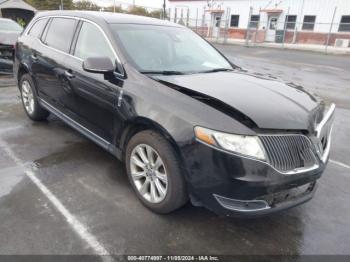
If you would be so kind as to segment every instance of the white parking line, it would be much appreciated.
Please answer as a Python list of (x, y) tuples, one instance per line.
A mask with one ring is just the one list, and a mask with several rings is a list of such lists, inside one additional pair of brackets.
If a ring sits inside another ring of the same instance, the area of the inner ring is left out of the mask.
[(6, 128), (2, 128), (1, 126), (0, 133), (1, 134), (3, 134), (11, 132), (21, 128), (23, 128), (23, 126), (12, 126), (14, 127)]
[[(103, 246), (96, 238), (96, 237), (89, 232), (87, 227), (76, 218), (61, 202), (44, 184), (40, 181), (32, 170), (28, 170), (24, 172), (28, 178), (34, 183), (49, 200), (52, 204), (61, 214), (66, 220), (71, 227), (81, 239), (85, 241), (94, 251), (96, 255), (102, 256), (102, 261), (111, 261), (112, 258), (107, 250)], [(25, 163), (20, 160), (16, 155), (9, 147), (7, 143), (0, 138), (0, 146), (7, 154), (18, 166), (25, 167)]]
[(341, 162), (331, 159), (329, 161), (332, 163), (348, 169), (350, 169), (350, 166)]
[[(111, 261), (112, 259), (109, 253), (106, 249), (97, 239), (94, 235), (90, 233), (87, 226), (82, 223), (67, 209), (55, 195), (40, 181), (32, 170), (28, 170), (24, 172), (28, 178), (34, 183), (49, 200), (52, 204), (61, 214), (65, 218), (67, 222), (80, 238), (83, 240), (94, 250), (95, 254), (101, 256), (103, 261)], [(7, 143), (0, 138), (0, 146), (15, 163), (19, 166), (25, 168), (25, 163), (17, 157), (17, 155), (10, 148)], [(330, 159), (329, 161), (334, 164), (341, 166), (350, 170), (350, 166), (335, 160)]]

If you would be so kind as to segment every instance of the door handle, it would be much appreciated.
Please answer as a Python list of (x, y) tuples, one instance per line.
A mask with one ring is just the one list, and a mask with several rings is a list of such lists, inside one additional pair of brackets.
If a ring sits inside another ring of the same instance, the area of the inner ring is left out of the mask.
[(67, 70), (66, 72), (65, 70), (65, 75), (68, 79), (72, 79), (76, 76), (73, 75), (71, 70)]

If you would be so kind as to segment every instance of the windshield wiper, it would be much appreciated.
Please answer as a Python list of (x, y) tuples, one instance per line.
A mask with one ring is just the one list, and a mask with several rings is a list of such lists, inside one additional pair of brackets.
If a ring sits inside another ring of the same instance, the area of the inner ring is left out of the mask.
[(215, 68), (213, 69), (208, 70), (199, 72), (202, 73), (207, 73), (222, 72), (229, 71), (233, 71), (233, 69), (227, 68)]
[(179, 71), (173, 71), (169, 70), (165, 70), (163, 71), (140, 71), (140, 73), (145, 74), (153, 74), (168, 75), (183, 75), (186, 73)]

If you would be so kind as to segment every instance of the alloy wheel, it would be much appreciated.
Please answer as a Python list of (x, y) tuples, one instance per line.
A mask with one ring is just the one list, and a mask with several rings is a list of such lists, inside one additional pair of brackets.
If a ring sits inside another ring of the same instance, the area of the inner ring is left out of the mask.
[(33, 113), (35, 109), (34, 98), (32, 88), (30, 84), (27, 80), (26, 80), (22, 82), (22, 98), (25, 109), (29, 115), (33, 114)]
[(166, 197), (168, 186), (168, 179), (167, 174), (164, 163), (162, 159), (156, 151), (155, 149), (148, 145), (144, 144), (138, 145), (132, 150), (130, 160), (130, 167), (132, 180), (136, 188), (141, 195), (145, 199), (151, 203), (160, 203)]

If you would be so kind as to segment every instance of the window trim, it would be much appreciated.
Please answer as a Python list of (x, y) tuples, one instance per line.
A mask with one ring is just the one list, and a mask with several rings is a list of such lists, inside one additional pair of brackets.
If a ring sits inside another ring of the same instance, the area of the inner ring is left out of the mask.
[[(48, 25), (51, 19), (46, 17), (45, 17), (41, 19), (37, 19), (31, 26), (28, 30), (27, 35), (28, 35), (35, 38), (40, 39), (41, 39), (42, 36), (44, 32), (45, 32)], [(43, 19), (47, 19), (47, 20), (39, 36), (35, 36), (30, 34), (30, 33), (34, 27), (40, 20), (45, 20)]]
[(49, 26), (50, 27), (52, 21), (52, 17), (51, 19), (50, 17), (47, 23), (47, 25), (44, 30), (40, 38), (39, 39), (41, 43), (45, 44), (44, 41), (44, 40), (46, 37), (48, 30)]
[[(230, 27), (233, 28), (239, 28), (240, 15), (238, 14), (231, 14), (230, 17)], [(232, 16), (234, 16), (238, 17), (237, 26), (232, 26)]]
[[(55, 51), (69, 56), (83, 62), (83, 60), (77, 57), (72, 54), (71, 53), (72, 46), (70, 48), (69, 53), (60, 50), (53, 47), (48, 46), (47, 44), (43, 42), (42, 37), (44, 33), (47, 34), (47, 29), (53, 18), (70, 18), (76, 20), (77, 20), (78, 24), (76, 26), (76, 30), (75, 30), (71, 45), (72, 45), (74, 40), (75, 40), (77, 32), (77, 29), (79, 25), (80, 21), (85, 21), (90, 23), (96, 26), (102, 33), (113, 53), (118, 64), (122, 65), (121, 59), (120, 59), (115, 50), (110, 40), (107, 36), (103, 29), (102, 30), (101, 26), (94, 22), (88, 19), (84, 18), (65, 15), (54, 15), (50, 16), (46, 16), (40, 17), (38, 19), (34, 20), (32, 25), (26, 29), (24, 35), (28, 35), (29, 31), (33, 26), (36, 22), (42, 19), (49, 18), (49, 19), (43, 32), (41, 38), (37, 38), (42, 45)], [(114, 72), (119, 76), (125, 78), (126, 75), (124, 69), (122, 69), (122, 72)]]
[[(317, 16), (315, 15), (304, 15), (303, 20), (302, 26), (301, 30), (304, 31), (314, 31), (314, 30), (316, 23)], [(305, 19), (305, 17), (313, 17), (315, 18), (313, 23), (307, 22), (306, 23), (307, 25), (311, 25), (311, 24), (313, 25), (312, 29), (304, 29)]]

